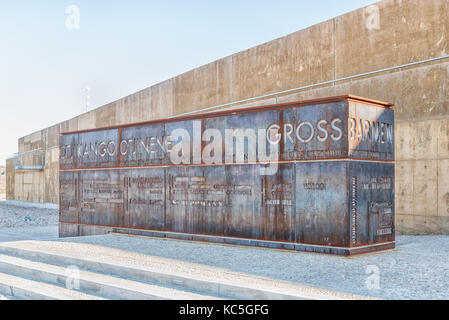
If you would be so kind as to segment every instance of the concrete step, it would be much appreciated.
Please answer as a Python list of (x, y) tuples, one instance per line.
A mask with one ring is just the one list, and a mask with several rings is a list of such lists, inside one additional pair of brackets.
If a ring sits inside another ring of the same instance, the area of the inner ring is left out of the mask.
[(15, 299), (14, 298), (14, 297), (6, 295), (4, 295), (0, 294), (0, 301), (17, 300)]
[(17, 299), (38, 300), (102, 300), (102, 298), (84, 293), (67, 289), (54, 285), (11, 275), (3, 273), (0, 273), (0, 294)]
[(171, 300), (169, 299), (183, 300), (218, 299), (211, 296), (206, 296), (174, 289), (111, 276), (79, 269), (71, 269), (60, 266), (28, 260), (11, 256), (0, 254), (0, 271), (6, 274), (13, 275), (57, 285), (64, 286), (76, 277), (76, 282), (72, 283), (77, 285), (77, 290), (112, 299), (151, 300)]
[[(70, 266), (76, 266), (82, 270), (128, 279), (137, 282), (151, 283), (161, 286), (173, 287), (177, 289), (198, 293), (204, 299), (211, 297), (219, 297), (231, 299), (290, 300), (299, 299), (303, 300), (316, 299), (329, 299), (333, 300), (344, 299), (363, 299), (367, 298), (353, 295), (349, 295), (293, 284), (262, 279), (248, 275), (237, 275), (231, 272), (226, 272), (219, 277), (213, 272), (207, 271), (203, 274), (201, 265), (196, 265), (185, 269), (181, 268), (175, 271), (166, 271), (167, 268), (142, 266), (133, 259), (122, 257), (119, 252), (115, 253), (108, 249), (108, 255), (102, 255), (103, 248), (99, 248), (95, 251), (84, 252), (82, 244), (75, 250), (66, 250), (63, 245), (58, 244), (56, 250), (53, 244), (47, 244), (43, 242), (37, 243), (18, 243), (0, 244), (0, 254), (6, 255), (63, 267)], [(85, 281), (86, 288), (89, 287), (91, 279), (86, 276)], [(151, 259), (151, 255), (145, 258)], [(107, 285), (107, 281), (101, 282)]]

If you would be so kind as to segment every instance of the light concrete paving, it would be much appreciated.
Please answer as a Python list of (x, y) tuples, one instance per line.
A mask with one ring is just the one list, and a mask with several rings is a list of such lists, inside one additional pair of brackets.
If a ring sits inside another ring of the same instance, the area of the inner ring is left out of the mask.
[[(397, 241), (397, 249), (381, 253), (365, 255), (350, 258), (256, 248), (225, 246), (224, 245), (119, 235), (113, 235), (57, 239), (58, 229), (56, 219), (57, 211), (6, 206), (0, 202), (0, 221), (6, 217), (6, 221), (26, 215), (34, 217), (45, 216), (54, 216), (49, 219), (34, 219), (35, 225), (22, 225), (14, 222), (15, 227), (0, 227), (0, 246), (30, 250), (32, 254), (22, 257), (44, 263), (50, 263), (49, 254), (63, 256), (60, 260), (54, 259), (54, 263), (65, 266), (78, 262), (95, 272), (95, 265), (105, 272), (106, 265), (110, 273), (138, 277), (143, 275), (149, 281), (161, 281), (167, 286), (189, 286), (193, 293), (203, 286), (211, 288), (210, 280), (220, 279), (222, 286), (213, 281), (217, 296), (230, 296), (238, 294), (243, 297), (247, 288), (252, 287), (249, 297), (267, 298), (266, 291), (256, 289), (269, 288), (273, 298), (273, 287), (282, 288), (284, 294), (292, 289), (306, 296), (340, 298), (359, 298), (359, 295), (387, 299), (449, 299), (449, 236), (398, 236)], [(48, 254), (33, 257), (34, 251)], [(376, 285), (376, 273), (380, 282)], [(4, 298), (8, 298), (8, 294), (1, 293)], [(282, 292), (277, 292), (277, 297), (281, 296)], [(36, 221), (43, 221), (40, 226)]]
[(47, 208), (27, 207), (14, 204), (8, 201), (0, 201), (0, 242), (27, 240), (37, 240), (58, 239), (58, 210)]
[(43, 240), (58, 239), (58, 226), (44, 226), (42, 227), (32, 227), (10, 228), (0, 228), (0, 242), (18, 241), (25, 240)]
[[(161, 119), (189, 112), (299, 87), (304, 89), (234, 104), (231, 109), (297, 101), (349, 94), (395, 103), (395, 145), (397, 165), (395, 194), (396, 230), (403, 234), (449, 234), (449, 113), (448, 58), (400, 67), (405, 64), (446, 56), (448, 51), (449, 2), (445, 0), (383, 0), (369, 7), (360, 9), (221, 59), (182, 74), (71, 119), (33, 133), (19, 139), (18, 152), (37, 150), (45, 151), (45, 169), (41, 171), (15, 171), (13, 158), (6, 160), (6, 198), (25, 201), (59, 203), (59, 133)], [(388, 72), (374, 72), (390, 67), (398, 67)], [(377, 27), (371, 24), (378, 18), (381, 23)]]
[(0, 201), (0, 228), (10, 228), (33, 227), (54, 226), (58, 226), (59, 215), (57, 209), (46, 208), (28, 207), (9, 202), (10, 201)]
[[(190, 274), (202, 273), (212, 267), (211, 274), (221, 278), (230, 273), (237, 273), (252, 277), (261, 277), (270, 281), (284, 281), (295, 284), (385, 299), (449, 299), (449, 236), (401, 236), (397, 238), (397, 249), (385, 252), (358, 256), (349, 258), (316, 254), (291, 252), (267, 249), (227, 246), (214, 244), (125, 236), (107, 235), (64, 239), (59, 242), (47, 242), (47, 246), (56, 250), (63, 247), (68, 253), (80, 244), (87, 244), (86, 254), (102, 251), (99, 248), (113, 248), (123, 251), (123, 258), (132, 265), (150, 264), (168, 270), (176, 270), (180, 268), (190, 268)], [(29, 246), (40, 247), (42, 243), (36, 243)], [(376, 276), (378, 272), (379, 286), (376, 286)], [(104, 255), (111, 251), (104, 249)]]

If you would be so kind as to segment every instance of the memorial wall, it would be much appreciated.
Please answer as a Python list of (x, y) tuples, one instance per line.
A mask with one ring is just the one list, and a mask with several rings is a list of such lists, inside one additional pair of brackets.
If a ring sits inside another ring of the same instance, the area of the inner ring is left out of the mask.
[[(7, 161), (7, 199), (35, 202), (59, 203), (59, 133), (64, 132), (98, 128), (166, 118), (217, 106), (207, 111), (227, 110), (351, 94), (393, 103), (395, 107), (396, 166), (395, 208), (397, 232), (407, 234), (448, 234), (449, 230), (449, 90), (447, 83), (449, 73), (449, 8), (449, 0), (385, 0), (258, 46), (221, 59), (150, 87), (79, 116), (21, 138), (18, 142), (18, 152), (39, 151), (44, 155), (45, 161), (41, 170), (15, 169), (13, 158)], [(239, 100), (274, 94), (249, 101)]]
[(206, 114), (103, 129), (63, 133), (60, 139), (60, 236), (77, 236), (115, 232), (132, 233), (145, 229), (165, 238), (179, 232), (184, 236), (194, 235), (197, 240), (228, 242), (230, 237), (257, 240), (253, 244), (274, 247), (349, 255), (394, 247), (394, 114), (389, 104), (350, 96), (345, 96), (283, 105)]

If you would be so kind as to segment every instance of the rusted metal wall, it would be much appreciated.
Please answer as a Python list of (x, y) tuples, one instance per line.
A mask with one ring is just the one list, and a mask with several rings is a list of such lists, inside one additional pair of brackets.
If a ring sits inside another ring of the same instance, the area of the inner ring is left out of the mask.
[[(217, 242), (229, 237), (299, 244), (298, 250), (349, 254), (394, 247), (394, 115), (390, 105), (349, 96), (312, 101), (188, 117), (88, 131), (65, 133), (60, 138), (60, 236), (74, 236), (114, 230), (144, 230), (214, 236)], [(174, 164), (170, 155), (179, 141), (169, 140), (175, 129), (184, 129), (191, 139), (188, 144), (190, 152), (184, 163)], [(220, 155), (213, 164), (205, 160), (204, 155), (210, 141), (200, 139), (211, 128), (223, 140), (219, 142), (220, 148), (213, 150)], [(270, 164), (278, 168), (271, 174), (261, 174), (267, 165), (259, 156), (262, 149), (268, 154), (274, 149), (277, 156)], [(252, 141), (247, 129), (252, 129), (255, 134), (269, 128), (278, 128), (277, 135), (265, 134), (264, 139)], [(240, 129), (230, 147), (225, 138), (230, 130)], [(239, 157), (238, 141), (244, 133), (248, 138), (242, 145), (243, 157)], [(348, 248), (339, 251), (332, 248)], [(92, 232), (92, 226), (99, 228)], [(199, 137), (199, 146), (195, 137)]]

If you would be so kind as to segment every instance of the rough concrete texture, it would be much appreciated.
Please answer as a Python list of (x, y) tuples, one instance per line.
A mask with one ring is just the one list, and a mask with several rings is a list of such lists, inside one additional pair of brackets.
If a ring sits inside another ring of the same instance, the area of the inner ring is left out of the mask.
[[(70, 120), (19, 139), (19, 152), (41, 149), (46, 152), (46, 158), (54, 159), (60, 132), (86, 129), (118, 124), (159, 119), (207, 107), (321, 82), (446, 55), (449, 50), (449, 0), (384, 0), (369, 7), (363, 8), (195, 69)], [(449, 63), (447, 59), (425, 63), (327, 84), (245, 103), (237, 103), (229, 108), (235, 108), (278, 103), (347, 94), (351, 94), (394, 103), (396, 112), (397, 193), (397, 232), (410, 234), (449, 233), (449, 196), (445, 166), (449, 160), (449, 88), (447, 81), (449, 74)], [(57, 159), (46, 166), (45, 173), (35, 173), (32, 179), (23, 172), (15, 173), (11, 165), (7, 167), (7, 198), (27, 201), (58, 202)]]

